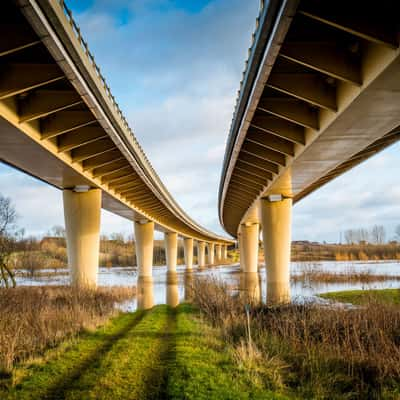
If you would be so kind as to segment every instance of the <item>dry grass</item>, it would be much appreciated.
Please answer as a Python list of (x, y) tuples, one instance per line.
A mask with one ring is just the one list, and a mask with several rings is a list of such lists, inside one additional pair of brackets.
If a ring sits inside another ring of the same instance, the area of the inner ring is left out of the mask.
[(12, 289), (0, 289), (0, 374), (8, 374), (16, 362), (24, 360), (46, 349), (55, 345), (66, 338), (73, 336), (85, 329), (91, 329), (103, 323), (116, 312), (115, 304), (133, 297), (135, 293), (135, 288), (100, 288), (96, 290), (80, 290), (69, 287), (55, 286), (49, 287), (19, 287)]
[[(274, 307), (254, 305), (250, 308), (250, 326), (253, 340), (247, 344), (256, 350), (245, 348), (243, 342), (248, 336), (247, 320), (244, 305), (247, 300), (239, 296), (232, 297), (222, 283), (206, 279), (196, 281), (194, 289), (194, 301), (208, 320), (221, 329), (225, 338), (232, 346), (241, 365), (247, 365), (257, 380), (263, 379), (269, 386), (278, 389), (282, 385), (302, 398), (342, 399), (375, 398), (398, 398), (400, 386), (400, 308), (395, 305), (384, 305), (372, 301), (362, 307), (349, 309), (311, 305), (285, 305)], [(269, 371), (258, 371), (259, 365), (270, 365), (273, 359), (272, 366)]]
[(363, 283), (380, 282), (390, 280), (400, 280), (400, 275), (375, 274), (368, 270), (366, 271), (358, 271), (354, 268), (349, 268), (344, 272), (335, 272), (325, 271), (316, 264), (312, 264), (305, 267), (301, 273), (291, 275), (291, 282), (305, 282), (310, 284), (315, 282), (334, 283)]

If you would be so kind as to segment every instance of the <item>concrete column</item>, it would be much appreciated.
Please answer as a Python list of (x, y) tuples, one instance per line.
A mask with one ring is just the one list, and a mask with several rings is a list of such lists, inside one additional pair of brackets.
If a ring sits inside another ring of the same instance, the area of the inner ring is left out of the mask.
[(166, 300), (166, 304), (172, 307), (176, 307), (179, 303), (178, 279), (177, 273), (175, 272), (171, 272), (171, 271), (167, 273), (167, 283)]
[(290, 260), (291, 238), (291, 221), (292, 199), (284, 198), (277, 201), (272, 201), (265, 199), (261, 199), (261, 215), (263, 231), (263, 238), (266, 268), (267, 270), (267, 303), (280, 303), (290, 301)]
[(165, 249), (166, 255), (167, 271), (170, 272), (176, 272), (177, 258), (177, 245), (178, 237), (177, 233), (173, 232), (165, 232), (164, 237)]
[(154, 236), (154, 222), (149, 221), (145, 222), (141, 222), (135, 221), (134, 224), (135, 238), (136, 250), (136, 254), (138, 269), (138, 273), (139, 277), (152, 277), (153, 258)]
[(197, 243), (197, 248), (198, 266), (200, 268), (204, 268), (205, 266), (205, 242), (199, 241)]
[(215, 255), (216, 260), (216, 263), (221, 263), (222, 259), (222, 253), (221, 249), (222, 245), (218, 244), (216, 244), (215, 247), (216, 257)]
[(237, 238), (238, 243), (239, 255), (240, 269), (243, 273), (243, 259), (244, 255), (243, 254), (243, 243), (241, 230), (241, 226), (239, 226), (239, 230)]
[(246, 223), (241, 225), (241, 258), (240, 256), (241, 270), (245, 273), (256, 273), (258, 270), (258, 263), (259, 223), (252, 223), (246, 224)]
[(193, 238), (185, 238), (184, 241), (184, 256), (186, 268), (186, 270), (192, 270), (193, 264)]
[(85, 192), (76, 192), (72, 190), (64, 190), (63, 194), (64, 212), (67, 244), (68, 264), (71, 274), (71, 282), (74, 286), (81, 287), (96, 287), (99, 262), (100, 232), (101, 189), (93, 189)]
[(248, 273), (242, 272), (240, 274), (240, 288), (241, 292), (246, 300), (255, 303), (259, 303), (261, 299), (261, 295), (260, 278), (258, 272), (252, 272)]
[(139, 276), (137, 283), (137, 303), (138, 309), (149, 309), (153, 307), (154, 303), (153, 280), (151, 276)]
[(228, 259), (227, 250), (227, 245), (223, 245), (222, 248), (222, 258), (223, 260), (227, 260)]
[(209, 243), (208, 246), (208, 263), (209, 265), (213, 265), (214, 263), (215, 248), (215, 244), (213, 243)]

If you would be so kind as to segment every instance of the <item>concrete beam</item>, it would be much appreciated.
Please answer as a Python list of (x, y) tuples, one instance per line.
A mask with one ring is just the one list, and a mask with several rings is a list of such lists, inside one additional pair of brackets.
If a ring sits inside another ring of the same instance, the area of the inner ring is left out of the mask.
[(12, 54), (36, 45), (40, 44), (41, 42), (32, 30), (28, 27), (24, 25), (20, 24), (6, 23), (2, 22), (0, 26), (0, 36), (7, 39), (0, 43), (0, 57)]
[(86, 192), (78, 193), (71, 190), (63, 190), (64, 213), (67, 241), (68, 265), (70, 270), (73, 285), (79, 287), (95, 287), (97, 284), (97, 277), (99, 261), (100, 229), (101, 189), (93, 189)]
[(87, 144), (72, 150), (71, 153), (72, 162), (81, 162), (85, 160), (111, 151), (115, 149), (115, 144), (108, 138), (104, 138), (96, 141), (97, 142)]
[(337, 110), (336, 97), (336, 91), (334, 86), (329, 86), (319, 75), (307, 73), (271, 73), (267, 86), (297, 98), (324, 109), (335, 111)]
[(275, 174), (279, 173), (279, 166), (275, 164), (253, 155), (247, 153), (241, 152), (239, 156), (239, 158), (243, 163), (251, 165), (264, 170), (265, 171)]
[[(260, 110), (306, 128), (310, 128), (317, 131), (319, 128), (318, 113), (306, 103), (298, 99), (287, 97), (282, 98), (276, 97), (262, 97), (257, 107)], [(304, 140), (304, 131), (303, 133), (303, 142)]]
[(116, 149), (114, 151), (94, 157), (88, 160), (83, 161), (82, 165), (83, 171), (86, 171), (102, 167), (107, 166), (118, 161), (125, 160), (120, 151)]
[(294, 146), (293, 142), (281, 138), (273, 134), (261, 130), (253, 127), (248, 130), (247, 134), (246, 139), (254, 143), (258, 144), (285, 155), (294, 156)]
[(360, 63), (354, 61), (354, 54), (351, 54), (349, 50), (340, 45), (336, 42), (318, 42), (318, 38), (316, 42), (288, 42), (283, 45), (281, 49), (280, 56), (294, 62), (339, 80), (358, 86), (362, 85)]
[(83, 101), (77, 93), (71, 90), (52, 90), (38, 89), (25, 98), (21, 99), (18, 103), (20, 122), (27, 122), (41, 118), (43, 118), (55, 113), (83, 103)]
[(276, 164), (282, 166), (286, 166), (286, 159), (284, 155), (273, 151), (257, 144), (253, 143), (249, 141), (245, 141), (241, 149), (243, 152), (248, 153), (255, 156), (265, 160)]
[(97, 121), (93, 114), (89, 111), (72, 111), (61, 111), (49, 116), (45, 118), (41, 121), (41, 139), (43, 140), (52, 138), (62, 134), (76, 130), (85, 126), (97, 123)]
[[(305, 138), (304, 127), (300, 126), (282, 118), (273, 115), (269, 115), (263, 111), (257, 111), (252, 120), (251, 125), (266, 132), (277, 136), (283, 139), (289, 140), (290, 142), (305, 145)], [(296, 101), (300, 102), (299, 100)]]
[(58, 152), (67, 152), (72, 150), (86, 145), (91, 144), (101, 139), (107, 138), (107, 134), (104, 130), (99, 127), (93, 126), (89, 126), (78, 129), (79, 130), (66, 133), (57, 137), (58, 145)]
[(57, 65), (49, 64), (10, 64), (5, 66), (0, 78), (0, 100), (8, 98), (49, 84), (65, 78), (64, 75)]

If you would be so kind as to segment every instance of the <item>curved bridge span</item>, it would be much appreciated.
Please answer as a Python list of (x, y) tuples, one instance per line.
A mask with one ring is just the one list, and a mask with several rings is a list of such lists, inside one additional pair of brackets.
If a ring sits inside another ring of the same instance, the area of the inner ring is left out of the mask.
[(271, 0), (262, 4), (240, 88), (227, 145), (219, 192), (219, 213), (221, 223), (232, 236), (239, 238), (244, 272), (257, 272), (258, 234), (262, 228), (268, 275), (267, 290), (272, 301), (288, 299), (289, 295), (289, 271), (292, 204), (300, 200), (321, 186), (400, 139), (400, 93), (399, 2), (391, 0), (361, 2), (338, 0)]
[(69, 261), (75, 284), (94, 284), (97, 275), (100, 216), (101, 207), (135, 222), (135, 232), (139, 270), (142, 277), (151, 276), (153, 241), (153, 229), (165, 232), (167, 260), (171, 270), (175, 269), (177, 240), (178, 235), (185, 239), (186, 263), (190, 268), (193, 260), (193, 240), (197, 241), (199, 266), (206, 265), (205, 249), (208, 245), (208, 264), (214, 264), (214, 253), (219, 262), (226, 257), (226, 246), (234, 242), (230, 239), (219, 236), (203, 228), (185, 214), (171, 196), (155, 172), (128, 125), (63, 0), (8, 0), (1, 3), (0, 72), (0, 160), (64, 191), (64, 203)]

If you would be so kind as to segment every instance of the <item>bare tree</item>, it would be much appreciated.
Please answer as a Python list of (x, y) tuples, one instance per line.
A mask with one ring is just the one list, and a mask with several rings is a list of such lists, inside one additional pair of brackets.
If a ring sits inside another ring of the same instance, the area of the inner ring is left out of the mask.
[(10, 266), (10, 258), (13, 252), (15, 251), (17, 243), (17, 236), (15, 223), (17, 217), (15, 209), (10, 199), (0, 194), (0, 283), (3, 283), (7, 287), (11, 285), (15, 288), (16, 283), (12, 269)]
[(386, 234), (384, 226), (380, 225), (374, 225), (374, 226), (371, 231), (371, 238), (373, 243), (378, 244), (382, 244), (385, 242), (385, 238)]
[(62, 238), (66, 238), (66, 232), (64, 227), (59, 225), (56, 225), (52, 227), (49, 233), (49, 236), (59, 237)]
[(359, 242), (363, 242), (367, 243), (370, 239), (370, 235), (367, 229), (363, 228), (360, 228), (359, 231)]
[(346, 243), (349, 244), (354, 244), (356, 241), (355, 235), (355, 231), (351, 229), (349, 229), (344, 232), (344, 238)]
[(396, 226), (395, 230), (395, 234), (396, 238), (400, 241), (400, 224)]

